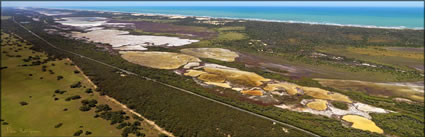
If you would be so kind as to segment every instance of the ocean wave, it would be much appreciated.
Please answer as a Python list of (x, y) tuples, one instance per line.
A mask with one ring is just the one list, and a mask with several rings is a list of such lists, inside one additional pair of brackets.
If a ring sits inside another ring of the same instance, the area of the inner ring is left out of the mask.
[(273, 20), (269, 19), (249, 18), (245, 18), (225, 17), (203, 16), (196, 15), (174, 14), (153, 13), (145, 12), (133, 12), (125, 11), (101, 10), (84, 9), (64, 8), (46, 8), (49, 9), (69, 10), (78, 11), (99, 11), (106, 12), (119, 13), (140, 14), (158, 16), (168, 16), (166, 17), (175, 16), (193, 17), (195, 18), (200, 17), (204, 18), (221, 19), (242, 20), (255, 21), (272, 22), (293, 23), (305, 24), (316, 25), (323, 25), (336, 26), (347, 27), (368, 28), (386, 29), (390, 29), (405, 30), (403, 29), (412, 30), (424, 30), (424, 27), (417, 27), (411, 28), (404, 26), (382, 26), (370, 25), (350, 24), (343, 24), (327, 22), (323, 22), (305, 21), (285, 20)]

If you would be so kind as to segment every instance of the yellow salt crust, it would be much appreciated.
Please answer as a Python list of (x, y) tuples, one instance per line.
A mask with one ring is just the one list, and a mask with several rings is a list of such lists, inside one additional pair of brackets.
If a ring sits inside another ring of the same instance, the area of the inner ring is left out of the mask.
[(201, 60), (195, 57), (188, 55), (176, 53), (168, 52), (153, 52), (155, 51), (149, 52), (129, 51), (125, 52), (119, 52), (122, 54), (121, 57), (130, 62), (144, 66), (160, 69), (176, 69), (183, 65), (187, 64), (189, 62), (200, 62)]
[(264, 81), (270, 81), (270, 79), (267, 79), (255, 73), (245, 71), (230, 69), (217, 68), (209, 67), (203, 67), (204, 71), (213, 74), (218, 75), (233, 83), (238, 84), (240, 84), (248, 86), (258, 86), (262, 85)]
[(251, 95), (258, 96), (262, 96), (263, 94), (261, 90), (245, 90), (241, 91), (241, 93)]
[(205, 82), (212, 82), (221, 83), (225, 81), (225, 78), (221, 76), (214, 74), (207, 73), (203, 73), (197, 78)]
[(185, 73), (183, 74), (186, 76), (196, 77), (202, 74), (207, 73), (202, 71), (196, 70), (189, 70)]
[(285, 89), (287, 93), (291, 95), (294, 95), (299, 92), (298, 91), (297, 89), (298, 85), (293, 84), (289, 83), (279, 83), (275, 84), (267, 84), (267, 86), (263, 88), (265, 90), (270, 92), (272, 91), (279, 90), (277, 89), (281, 88)]
[(331, 93), (328, 91), (323, 89), (312, 87), (302, 87), (302, 89), (306, 95), (307, 95), (311, 96), (315, 98), (322, 99), (338, 101), (350, 103), (352, 103), (352, 101), (346, 96), (339, 93)]
[(231, 87), (228, 83), (224, 83), (212, 82), (205, 82), (206, 84), (213, 85), (220, 87), (227, 88), (231, 88)]
[(202, 58), (209, 58), (227, 62), (233, 62), (235, 59), (236, 58), (240, 56), (238, 54), (227, 49), (219, 48), (185, 48), (187, 49), (182, 49), (181, 52), (186, 54)]
[(356, 115), (346, 115), (341, 118), (346, 121), (351, 122), (353, 123), (351, 127), (358, 129), (363, 130), (374, 132), (382, 134), (383, 132), (383, 130), (377, 126), (376, 125), (374, 122), (366, 118)]
[(316, 99), (313, 101), (308, 103), (307, 106), (308, 107), (315, 110), (322, 111), (327, 109), (327, 101), (325, 100), (320, 99)]
[(350, 103), (352, 103), (352, 101), (346, 96), (339, 93), (333, 93), (326, 90), (320, 88), (310, 87), (305, 87), (290, 83), (279, 83), (275, 84), (267, 84), (267, 86), (263, 88), (264, 90), (272, 92), (271, 91), (279, 90), (277, 89), (281, 88), (285, 89), (287, 93), (291, 95), (296, 95), (294, 94), (298, 93), (298, 89), (300, 89), (307, 95), (318, 99), (322, 99), (338, 101)]

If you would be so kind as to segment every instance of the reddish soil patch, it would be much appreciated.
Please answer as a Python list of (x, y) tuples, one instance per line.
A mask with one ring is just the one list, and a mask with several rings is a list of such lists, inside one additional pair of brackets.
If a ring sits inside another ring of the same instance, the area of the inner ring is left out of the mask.
[(112, 21), (108, 21), (108, 23), (134, 23), (137, 30), (138, 29), (145, 31), (143, 32), (161, 33), (165, 33), (180, 34), (188, 37), (189, 38), (193, 38), (210, 39), (216, 36), (217, 36), (217, 32), (201, 27), (183, 26), (170, 24), (164, 23), (159, 23), (143, 21), (130, 21), (110, 20)]

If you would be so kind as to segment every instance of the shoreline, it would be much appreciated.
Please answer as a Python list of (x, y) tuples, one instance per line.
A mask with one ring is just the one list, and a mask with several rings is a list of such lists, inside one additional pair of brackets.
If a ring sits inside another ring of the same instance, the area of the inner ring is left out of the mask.
[[(143, 15), (144, 16), (148, 15), (149, 16), (161, 16), (170, 17), (177, 16), (197, 18), (201, 18), (222, 19), (237, 20), (248, 21), (252, 21), (269, 22), (288, 23), (295, 24), (316, 25), (336, 26), (343, 27), (367, 28), (374, 29), (379, 29), (400, 30), (425, 30), (425, 28), (419, 28), (417, 27), (413, 28), (409, 28), (404, 26), (392, 27), (379, 26), (371, 25), (366, 25), (348, 24), (328, 23), (315, 22), (305, 21), (299, 21), (287, 20), (289, 21), (275, 20), (260, 19), (254, 18), (242, 18), (222, 17), (202, 16), (189, 15), (175, 14), (170, 14), (152, 13), (132, 12), (117, 11), (109, 10), (100, 10), (80, 9), (59, 8), (53, 8), (39, 7), (40, 9), (57, 10), (81, 11), (104, 12), (115, 13), (135, 14), (139, 14), (139, 16)], [(31, 8), (39, 8), (37, 7), (28, 7)]]

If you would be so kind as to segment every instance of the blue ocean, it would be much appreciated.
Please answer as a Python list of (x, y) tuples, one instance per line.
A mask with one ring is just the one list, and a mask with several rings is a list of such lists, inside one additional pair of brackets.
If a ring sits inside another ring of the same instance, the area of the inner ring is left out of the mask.
[(204, 6), (184, 7), (186, 6), (164, 7), (159, 6), (145, 7), (141, 6), (135, 7), (128, 6), (118, 7), (112, 7), (101, 6), (97, 7), (51, 7), (54, 8), (73, 9), (84, 10), (112, 11), (122, 12), (141, 13), (164, 14), (178, 15), (195, 16), (204, 16), (209, 17), (226, 18), (245, 19), (271, 21), (300, 23), (321, 24), (349, 26), (366, 27), (393, 28), (424, 29), (424, 8), (419, 8), (377, 7), (263, 7), (250, 7), (244, 6), (232, 7), (222, 6), (212, 7)]

